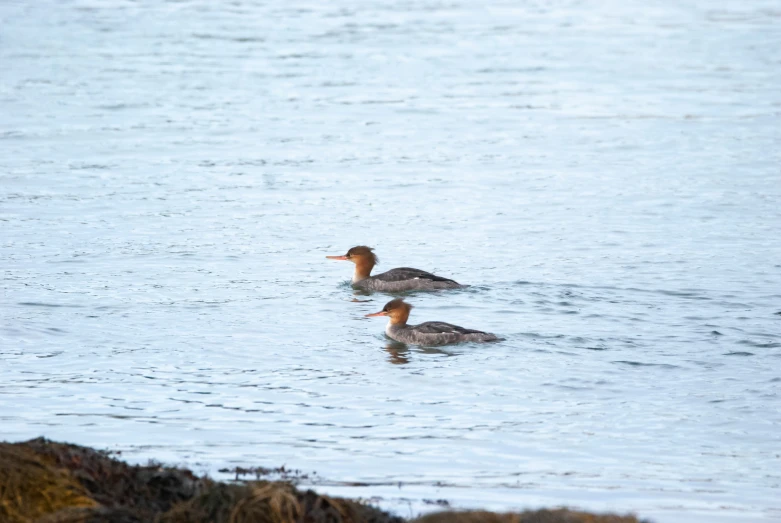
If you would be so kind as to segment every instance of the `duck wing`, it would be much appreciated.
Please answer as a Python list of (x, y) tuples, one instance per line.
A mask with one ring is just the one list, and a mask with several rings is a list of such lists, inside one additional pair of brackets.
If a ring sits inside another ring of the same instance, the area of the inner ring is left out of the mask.
[(488, 334), (478, 330), (468, 329), (455, 325), (443, 322), (435, 322), (428, 322), (422, 323), (413, 327), (414, 331), (424, 334), (457, 334), (461, 335), (470, 334)]
[(420, 280), (426, 280), (436, 282), (449, 282), (458, 285), (454, 280), (438, 276), (422, 270), (412, 268), (403, 267), (399, 268), (396, 268), (372, 277), (373, 279), (385, 282), (395, 282), (419, 279)]

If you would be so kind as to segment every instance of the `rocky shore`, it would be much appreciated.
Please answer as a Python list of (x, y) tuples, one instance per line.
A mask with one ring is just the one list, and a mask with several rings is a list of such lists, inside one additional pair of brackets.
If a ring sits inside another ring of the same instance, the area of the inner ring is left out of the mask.
[[(190, 470), (152, 464), (144, 466), (130, 465), (111, 457), (108, 453), (76, 445), (54, 442), (40, 438), (20, 443), (0, 443), (0, 521), (4, 523), (95, 523), (99, 522), (122, 523), (154, 522), (159, 523), (209, 522), (218, 523), (401, 523), (408, 521), (359, 501), (322, 495), (310, 490), (299, 490), (292, 482), (264, 481), (220, 482), (194, 475)], [(506, 513), (496, 513), (481, 511), (448, 511), (425, 515), (412, 521), (421, 523), (642, 523), (632, 515), (593, 514), (562, 509)]]

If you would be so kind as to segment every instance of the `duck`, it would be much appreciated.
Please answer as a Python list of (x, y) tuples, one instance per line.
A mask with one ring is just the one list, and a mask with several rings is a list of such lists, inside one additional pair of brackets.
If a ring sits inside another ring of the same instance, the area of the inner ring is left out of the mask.
[(465, 288), (469, 286), (460, 284), (452, 279), (446, 278), (418, 269), (404, 267), (396, 268), (371, 277), (371, 270), (379, 263), (379, 259), (372, 248), (365, 246), (355, 246), (348, 250), (345, 255), (333, 256), (326, 256), (327, 259), (349, 261), (354, 263), (355, 267), (352, 279), (352, 286), (357, 289), (370, 291), (399, 292), (419, 290), (435, 290)]
[(392, 339), (407, 344), (413, 344), (427, 346), (437, 346), (467, 342), (477, 342), (481, 343), (499, 341), (503, 340), (494, 334), (472, 329), (468, 329), (455, 325), (438, 321), (426, 322), (416, 325), (408, 325), (407, 321), (413, 306), (399, 298), (388, 302), (381, 311), (375, 313), (367, 314), (366, 317), (388, 316), (389, 320), (385, 330), (386, 335)]

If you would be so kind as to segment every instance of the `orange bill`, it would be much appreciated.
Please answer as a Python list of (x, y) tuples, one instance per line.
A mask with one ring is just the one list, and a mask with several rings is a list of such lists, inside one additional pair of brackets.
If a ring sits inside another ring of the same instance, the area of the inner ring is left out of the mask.
[(348, 260), (347, 256), (341, 255), (343, 256), (326, 256), (327, 259), (338, 260)]
[(384, 311), (380, 311), (378, 312), (365, 315), (365, 317), (370, 317), (387, 316), (388, 314), (388, 312)]

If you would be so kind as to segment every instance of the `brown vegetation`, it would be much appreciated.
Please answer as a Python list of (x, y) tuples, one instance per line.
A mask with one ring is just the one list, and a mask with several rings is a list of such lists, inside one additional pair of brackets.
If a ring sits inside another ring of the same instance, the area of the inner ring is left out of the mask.
[(52, 467), (34, 452), (25, 446), (0, 443), (0, 521), (16, 522), (33, 520), (47, 514), (71, 507), (91, 507), (99, 505), (89, 495), (86, 490), (76, 479), (66, 472)]

